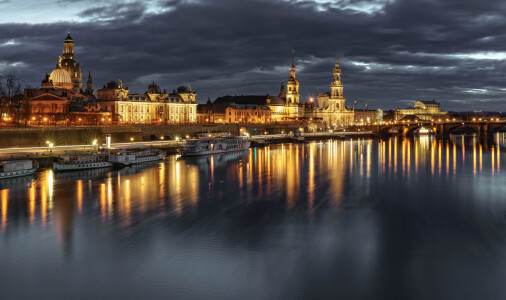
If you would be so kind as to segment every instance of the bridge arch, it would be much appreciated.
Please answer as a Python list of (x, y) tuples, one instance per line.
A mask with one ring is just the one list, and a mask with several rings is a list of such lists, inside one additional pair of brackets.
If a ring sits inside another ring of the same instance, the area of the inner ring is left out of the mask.
[(450, 136), (448, 135), (454, 134), (452, 135), (465, 134), (474, 134), (478, 135), (481, 133), (476, 128), (468, 126), (462, 125), (456, 125), (458, 126), (448, 127), (450, 128), (445, 128), (445, 135)]

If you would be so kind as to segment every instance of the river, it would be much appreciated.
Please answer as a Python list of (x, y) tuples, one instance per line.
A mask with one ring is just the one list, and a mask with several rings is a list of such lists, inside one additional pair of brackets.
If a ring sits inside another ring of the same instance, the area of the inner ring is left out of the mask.
[[(438, 141), (428, 136), (411, 139), (324, 141), (301, 144), (278, 144), (242, 152), (188, 159), (170, 156), (164, 161), (116, 169), (104, 169), (64, 173), (43, 170), (30, 177), (0, 181), (0, 299), (449, 299), (504, 299), (506, 292), (506, 161), (504, 147), (480, 145), (474, 137), (457, 137), (450, 141)], [(496, 138), (498, 144), (504, 146), (505, 136), (499, 133)]]

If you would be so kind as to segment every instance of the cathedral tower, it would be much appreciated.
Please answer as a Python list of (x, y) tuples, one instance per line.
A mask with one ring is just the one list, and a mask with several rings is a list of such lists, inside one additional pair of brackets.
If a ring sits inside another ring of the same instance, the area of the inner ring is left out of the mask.
[(294, 52), (292, 49), (292, 64), (290, 73), (290, 77), (287, 83), (286, 100), (287, 104), (298, 104), (299, 102), (299, 83), (297, 79), (296, 78), (296, 74), (294, 62)]
[(343, 86), (341, 80), (341, 70), (338, 62), (338, 58), (336, 56), (336, 61), (333, 72), (333, 81), (331, 84), (331, 98), (336, 99), (342, 99), (343, 97)]
[(82, 86), (82, 72), (79, 64), (74, 59), (74, 44), (73, 40), (70, 35), (70, 30), (63, 44), (63, 54), (56, 68), (60, 68), (66, 71), (69, 75), (71, 79), (72, 83), (72, 90), (75, 94), (81, 92)]

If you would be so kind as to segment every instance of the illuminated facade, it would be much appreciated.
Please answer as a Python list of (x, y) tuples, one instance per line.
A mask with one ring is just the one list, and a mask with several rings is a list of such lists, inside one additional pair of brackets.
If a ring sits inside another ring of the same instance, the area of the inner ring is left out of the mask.
[(317, 107), (313, 110), (312, 116), (319, 119), (329, 127), (335, 128), (347, 126), (353, 124), (354, 120), (354, 112), (346, 108), (345, 103), (345, 99), (343, 95), (343, 85), (341, 79), (341, 70), (337, 58), (333, 71), (333, 80), (331, 84), (331, 89), (330, 93), (317, 94)]
[(412, 115), (418, 118), (423, 121), (430, 121), (434, 118), (440, 118), (448, 116), (448, 112), (440, 110), (440, 103), (433, 100), (431, 101), (425, 101), (419, 100), (414, 103), (413, 108), (397, 109), (395, 113), (395, 120), (400, 120), (407, 116)]
[(225, 105), (203, 104), (198, 106), (197, 110), (198, 114), (198, 123), (207, 124), (205, 123), (214, 124), (262, 124), (271, 123), (272, 114), (270, 109), (265, 105)]
[(120, 80), (117, 82), (113, 81), (97, 91), (97, 100), (105, 112), (110, 112), (113, 116), (114, 121), (121, 123), (144, 124), (166, 124), (197, 123), (197, 113), (196, 92), (192, 91), (190, 86), (186, 87), (182, 86), (168, 95), (166, 90), (161, 90), (154, 82), (147, 87), (145, 94), (129, 94), (128, 87), (124, 87)]

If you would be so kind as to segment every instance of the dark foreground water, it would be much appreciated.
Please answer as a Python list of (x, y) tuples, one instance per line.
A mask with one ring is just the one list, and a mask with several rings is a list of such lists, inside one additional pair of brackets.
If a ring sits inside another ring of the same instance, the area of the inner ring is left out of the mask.
[(312, 142), (308, 144), (286, 144), (252, 149), (248, 152), (181, 160), (172, 155), (165, 162), (140, 165), (117, 170), (109, 169), (56, 174), (47, 169), (32, 177), (0, 181), (0, 299), (506, 299), (506, 184), (506, 153), (474, 143), (472, 139), (457, 139), (453, 142), (437, 142), (426, 137), (412, 141), (391, 140), (378, 142), (370, 140)]

